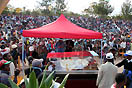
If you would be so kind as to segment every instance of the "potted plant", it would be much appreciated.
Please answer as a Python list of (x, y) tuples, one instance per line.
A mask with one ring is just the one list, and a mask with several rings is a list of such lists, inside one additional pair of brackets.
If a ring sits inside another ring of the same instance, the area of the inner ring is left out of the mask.
[[(34, 71), (30, 73), (29, 80), (28, 82), (27, 78), (24, 79), (26, 88), (54, 88), (54, 84), (53, 80), (54, 76), (54, 70), (52, 73), (51, 72), (47, 78), (46, 76), (46, 72), (44, 69), (43, 76), (43, 77), (39, 86), (38, 81), (38, 79), (37, 79)], [(59, 88), (64, 88), (64, 84), (65, 85), (68, 78), (69, 74), (67, 74), (60, 85)], [(16, 82), (15, 84), (10, 78), (9, 81), (11, 85), (12, 88), (19, 88), (21, 87), (17, 86)], [(1, 83), (0, 84), (0, 88), (9, 88), (7, 86)]]

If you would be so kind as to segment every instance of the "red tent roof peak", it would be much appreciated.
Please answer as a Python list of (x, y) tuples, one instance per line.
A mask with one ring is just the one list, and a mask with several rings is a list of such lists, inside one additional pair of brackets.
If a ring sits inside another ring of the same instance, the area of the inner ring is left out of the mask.
[(65, 14), (61, 14), (60, 17), (55, 21), (65, 21), (63, 20), (68, 21), (64, 15)]
[(32, 37), (47, 38), (67, 38), (82, 39), (102, 39), (102, 33), (97, 32), (90, 30), (82, 28), (75, 24), (74, 24), (67, 19), (65, 17), (62, 13), (59, 18), (55, 21), (51, 23), (38, 28), (27, 30), (23, 30), (23, 36), (26, 37)]
[(61, 14), (59, 18), (65, 18), (64, 14)]

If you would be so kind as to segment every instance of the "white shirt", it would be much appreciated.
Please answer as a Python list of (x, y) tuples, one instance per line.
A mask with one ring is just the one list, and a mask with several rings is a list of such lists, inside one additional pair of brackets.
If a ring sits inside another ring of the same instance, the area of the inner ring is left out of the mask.
[(109, 44), (112, 48), (113, 46), (113, 42), (109, 42)]
[(126, 42), (121, 42), (120, 47), (122, 48), (126, 48)]
[(10, 65), (10, 75), (13, 76), (16, 74), (14, 73), (15, 71), (15, 66), (13, 62), (11, 62)]
[(52, 65), (49, 65), (48, 70), (48, 71), (52, 71), (53, 69)]

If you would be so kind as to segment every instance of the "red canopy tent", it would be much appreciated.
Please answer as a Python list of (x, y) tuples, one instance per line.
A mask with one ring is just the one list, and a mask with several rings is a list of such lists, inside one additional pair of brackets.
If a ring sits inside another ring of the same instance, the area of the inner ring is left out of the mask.
[(33, 29), (25, 30), (23, 30), (23, 36), (25, 37), (29, 37), (44, 38), (62, 38), (77, 39), (102, 39), (102, 33), (97, 32), (90, 30), (82, 28), (74, 24), (67, 20), (63, 14), (57, 19), (57, 20), (47, 25), (45, 25), (41, 27)]
[[(24, 35), (23, 39), (25, 37), (29, 37), (44, 38), (62, 38), (77, 39), (102, 39), (102, 33), (97, 32), (90, 30), (82, 28), (74, 24), (67, 20), (63, 14), (57, 19), (57, 20), (47, 25), (43, 26), (42, 27), (28, 30), (23, 30), (23, 37)], [(23, 40), (23, 44), (22, 53), (23, 53), (22, 58), (23, 62), (22, 60), (23, 64), (23, 75), (24, 73), (24, 42)], [(102, 56), (101, 54), (101, 58), (102, 60)], [(72, 81), (72, 82), (76, 83), (73, 81)], [(102, 47), (102, 42), (101, 45)], [(23, 76), (24, 78), (24, 75)], [(91, 83), (91, 80), (90, 81)], [(87, 81), (86, 82), (87, 84)]]
[[(97, 32), (83, 28), (80, 27), (74, 24), (67, 20), (63, 14), (61, 14), (61, 16), (55, 21), (51, 23), (38, 28), (26, 30), (23, 30), (23, 36), (25, 37), (29, 37), (44, 38), (60, 38), (75, 39), (102, 39), (102, 33)], [(102, 48), (102, 42), (101, 44), (101, 50)], [(24, 47), (24, 42), (23, 44), (23, 49)], [(101, 57), (102, 59), (102, 54)], [(102, 61), (101, 62), (102, 64)]]
[[(67, 20), (63, 14), (57, 19), (57, 20), (47, 25), (45, 25), (41, 27), (33, 29), (25, 30), (23, 30), (23, 38), (22, 51), (22, 55), (23, 71), (23, 77), (24, 75), (24, 37), (29, 37), (44, 38), (64, 38), (69, 39), (67, 38), (72, 39), (102, 39), (102, 33), (97, 32), (83, 28), (80, 27), (74, 24)], [(102, 62), (102, 41), (101, 43), (101, 64)]]

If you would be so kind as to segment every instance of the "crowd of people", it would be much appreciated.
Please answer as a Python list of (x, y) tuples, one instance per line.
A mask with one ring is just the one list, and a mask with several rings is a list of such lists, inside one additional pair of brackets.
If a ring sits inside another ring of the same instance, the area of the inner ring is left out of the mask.
[[(30, 29), (37, 28), (50, 23), (54, 21), (59, 17), (57, 16), (34, 16), (12, 15), (1, 15), (0, 18), (0, 69), (1, 69), (0, 73), (8, 75), (5, 77), (8, 78), (8, 76), (17, 76), (20, 72), (20, 68), (18, 71), (18, 57), (20, 56), (21, 61), (22, 59), (22, 31)], [(119, 20), (111, 19), (95, 18), (91, 17), (89, 18), (83, 17), (67, 16), (66, 18), (73, 23), (81, 27), (103, 33), (102, 56), (103, 54), (104, 63), (106, 62), (108, 58), (107, 59), (106, 55), (111, 52), (115, 58), (111, 60), (114, 65), (114, 59), (117, 59), (117, 55), (121, 55), (121, 52), (125, 52), (129, 50), (132, 50), (132, 44), (131, 40), (132, 34), (132, 23), (131, 21)], [(36, 76), (37, 76), (43, 71), (44, 67), (47, 63), (52, 66), (52, 70), (54, 70), (54, 66), (52, 63), (48, 63), (47, 59), (46, 58), (48, 53), (51, 52), (63, 52), (82, 51), (87, 50), (94, 51), (101, 55), (101, 44), (100, 40), (96, 40), (96, 39), (92, 40), (84, 39), (65, 39), (43, 38), (45, 39), (37, 38), (25, 38), (24, 43), (24, 58), (28, 60), (29, 66), (32, 65), (32, 69), (37, 69), (36, 72)], [(24, 71), (28, 74), (29, 72), (30, 74), (29, 70)], [(121, 63), (116, 66), (121, 66)], [(5, 82), (5, 78), (4, 77), (3, 83)], [(6, 83), (4, 84), (8, 84), (10, 83)], [(43, 60), (38, 60), (41, 59)]]

